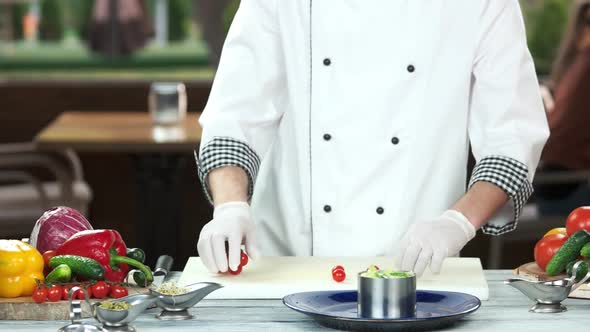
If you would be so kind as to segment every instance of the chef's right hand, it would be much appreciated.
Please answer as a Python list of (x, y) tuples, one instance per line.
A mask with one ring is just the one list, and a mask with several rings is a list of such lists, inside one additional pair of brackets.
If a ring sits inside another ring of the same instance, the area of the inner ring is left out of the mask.
[[(217, 206), (214, 210), (213, 219), (203, 227), (199, 237), (197, 248), (202, 261), (211, 273), (226, 272), (230, 269), (236, 271), (240, 263), (240, 252), (242, 243), (245, 244), (247, 255), (254, 259), (258, 256), (255, 240), (255, 226), (252, 220), (250, 210), (250, 206), (245, 202), (228, 202)], [(228, 252), (226, 255), (226, 242), (228, 242)]]

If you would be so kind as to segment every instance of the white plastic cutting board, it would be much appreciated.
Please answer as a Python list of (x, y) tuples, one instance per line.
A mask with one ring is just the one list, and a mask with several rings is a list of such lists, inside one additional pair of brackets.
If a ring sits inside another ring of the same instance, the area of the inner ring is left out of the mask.
[[(216, 282), (225, 286), (208, 295), (208, 299), (279, 299), (289, 294), (298, 292), (328, 290), (348, 290), (357, 288), (357, 273), (366, 269), (369, 265), (374, 264), (382, 268), (392, 268), (393, 258), (386, 257), (264, 257), (250, 263), (245, 267), (240, 275), (218, 274), (210, 274), (198, 257), (190, 257), (179, 280), (179, 285), (187, 285), (199, 282)], [(427, 271), (418, 281), (417, 289), (430, 290), (455, 291), (471, 294), (483, 300), (487, 300), (489, 296), (489, 290), (483, 272), (480, 260), (476, 258), (447, 258), (444, 263), (440, 274), (435, 275)], [(336, 283), (331, 276), (331, 269), (337, 265), (342, 265), (345, 269), (347, 277), (343, 283)]]

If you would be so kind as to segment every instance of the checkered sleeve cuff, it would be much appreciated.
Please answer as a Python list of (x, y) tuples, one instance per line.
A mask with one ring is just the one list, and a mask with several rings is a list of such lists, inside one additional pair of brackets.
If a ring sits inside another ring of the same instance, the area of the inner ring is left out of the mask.
[(212, 196), (206, 180), (207, 176), (213, 170), (225, 166), (237, 166), (243, 169), (247, 173), (249, 181), (248, 196), (250, 200), (252, 195), (256, 178), (260, 163), (260, 159), (254, 150), (245, 143), (230, 137), (215, 137), (205, 145), (201, 150), (200, 155), (195, 152), (195, 156), (198, 167), (198, 175), (203, 187), (206, 196), (210, 203), (213, 203)]
[(469, 184), (469, 188), (479, 181), (485, 181), (494, 184), (502, 189), (509, 197), (512, 201), (514, 208), (513, 219), (507, 223), (499, 224), (487, 224), (482, 227), (484, 233), (492, 235), (500, 235), (516, 229), (518, 219), (521, 213), (523, 207), (533, 192), (533, 188), (528, 179), (528, 170), (526, 165), (518, 161), (508, 157), (500, 156), (489, 156), (482, 159), (476, 164)]

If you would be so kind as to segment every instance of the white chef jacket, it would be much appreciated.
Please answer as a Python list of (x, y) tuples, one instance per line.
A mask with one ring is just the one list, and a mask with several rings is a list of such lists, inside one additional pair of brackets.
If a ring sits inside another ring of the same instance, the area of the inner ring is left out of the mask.
[(527, 47), (521, 11), (517, 0), (242, 0), (226, 41), (220, 63), (206, 108), (200, 119), (203, 132), (198, 160), (200, 176), (204, 184), (209, 171), (218, 167), (236, 165), (244, 169), (250, 180), (251, 205), (261, 251), (267, 255), (318, 255), (325, 256), (390, 255), (410, 224), (436, 217), (449, 208), (465, 193), (469, 143), (477, 162), (470, 182), (485, 181), (496, 184), (509, 195), (510, 201), (484, 228), (485, 233), (500, 234), (514, 229), (520, 209), (532, 191), (531, 183), (548, 131), (533, 62)]

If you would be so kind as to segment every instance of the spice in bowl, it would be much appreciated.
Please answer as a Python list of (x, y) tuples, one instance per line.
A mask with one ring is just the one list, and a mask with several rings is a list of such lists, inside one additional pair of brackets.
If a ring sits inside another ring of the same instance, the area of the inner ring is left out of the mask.
[(153, 290), (156, 292), (164, 295), (175, 296), (185, 294), (189, 292), (190, 290), (184, 287), (181, 287), (176, 284), (177, 283), (172, 281), (170, 282), (165, 282), (163, 283), (158, 287)]
[(99, 307), (103, 309), (118, 311), (128, 310), (132, 307), (131, 306), (130, 304), (124, 301), (113, 302), (111, 301), (105, 301), (100, 303)]

